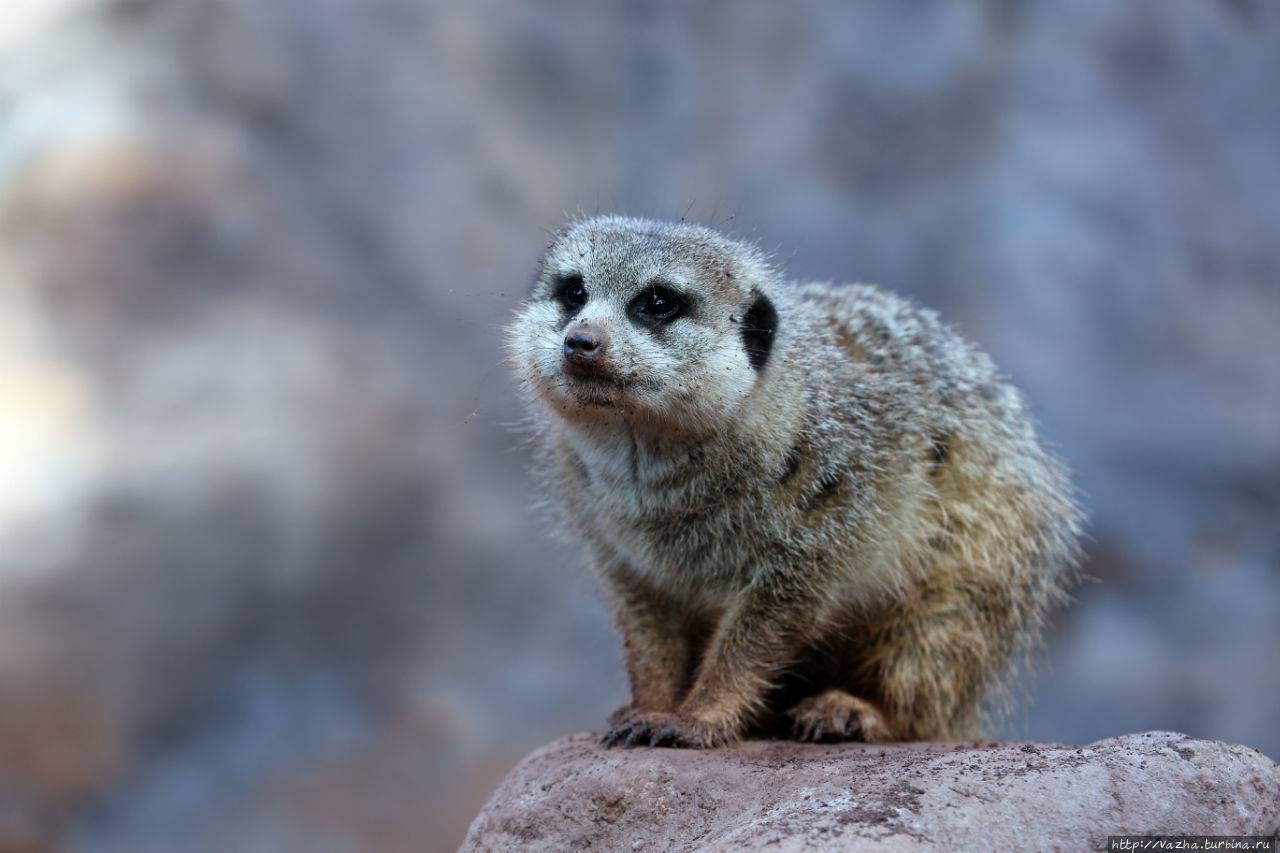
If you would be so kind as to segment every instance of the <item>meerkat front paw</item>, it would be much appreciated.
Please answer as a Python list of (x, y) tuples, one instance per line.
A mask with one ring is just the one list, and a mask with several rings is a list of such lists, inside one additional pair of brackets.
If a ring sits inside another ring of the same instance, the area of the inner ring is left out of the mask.
[(889, 727), (880, 711), (869, 703), (841, 690), (832, 689), (805, 699), (786, 713), (793, 721), (791, 736), (798, 741), (825, 742), (848, 740), (861, 740), (867, 742), (881, 742), (893, 739)]
[(625, 747), (642, 746), (707, 749), (724, 745), (734, 740), (733, 733), (721, 727), (713, 726), (691, 717), (659, 712), (643, 712), (632, 714), (618, 721), (601, 737), (601, 743), (607, 747), (621, 746)]

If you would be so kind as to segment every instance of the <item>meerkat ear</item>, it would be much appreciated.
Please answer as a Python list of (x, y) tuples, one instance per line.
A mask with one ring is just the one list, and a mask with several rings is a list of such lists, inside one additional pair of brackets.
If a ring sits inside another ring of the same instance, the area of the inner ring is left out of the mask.
[(776, 309), (766, 295), (758, 295), (744, 316), (741, 329), (744, 346), (751, 367), (757, 371), (761, 371), (769, 359), (778, 318)]

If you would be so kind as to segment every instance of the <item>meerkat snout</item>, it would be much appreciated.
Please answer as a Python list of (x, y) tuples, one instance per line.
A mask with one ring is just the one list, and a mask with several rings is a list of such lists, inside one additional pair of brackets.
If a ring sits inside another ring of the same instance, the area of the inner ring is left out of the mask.
[(578, 374), (598, 375), (609, 371), (609, 361), (608, 357), (609, 337), (604, 329), (589, 323), (576, 323), (564, 335), (564, 370), (569, 375)]
[(564, 342), (564, 355), (567, 362), (572, 365), (596, 358), (604, 353), (607, 342), (607, 337), (601, 329), (586, 323), (573, 326), (566, 335)]

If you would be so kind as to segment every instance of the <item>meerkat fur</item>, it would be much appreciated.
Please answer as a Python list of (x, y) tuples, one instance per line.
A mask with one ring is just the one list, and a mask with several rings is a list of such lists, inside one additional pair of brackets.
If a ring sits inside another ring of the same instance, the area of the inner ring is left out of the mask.
[(605, 744), (708, 748), (730, 743), (753, 731), (775, 731), (803, 740), (966, 739), (979, 735), (985, 702), (1074, 577), (1082, 518), (1061, 465), (1041, 447), (1018, 392), (999, 377), (990, 359), (942, 325), (934, 314), (873, 286), (788, 283), (760, 250), (698, 225), (606, 216), (571, 223), (553, 239), (507, 337), (521, 388), (527, 398), (540, 478), (575, 536), (585, 540), (622, 629), (631, 700), (611, 717)]

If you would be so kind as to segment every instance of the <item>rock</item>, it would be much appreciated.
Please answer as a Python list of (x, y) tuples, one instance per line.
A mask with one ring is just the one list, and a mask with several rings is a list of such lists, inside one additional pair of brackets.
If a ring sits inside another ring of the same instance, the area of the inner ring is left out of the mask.
[(751, 741), (731, 749), (703, 752), (662, 749), (602, 749), (591, 734), (557, 740), (527, 756), (506, 778), (472, 824), (462, 851), (663, 850), (696, 851), (1105, 849), (1108, 835), (1270, 835), (1280, 832), (1280, 766), (1254, 749), (1164, 731), (1109, 738), (1083, 747), (1046, 743), (999, 742), (811, 745), (776, 741)]

